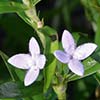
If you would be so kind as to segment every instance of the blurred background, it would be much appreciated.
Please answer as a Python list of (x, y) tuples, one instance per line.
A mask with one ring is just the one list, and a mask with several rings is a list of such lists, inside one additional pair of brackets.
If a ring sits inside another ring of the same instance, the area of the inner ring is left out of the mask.
[[(100, 18), (98, 10), (94, 6), (94, 8), (90, 6), (90, 3), (98, 7), (100, 6), (100, 0), (42, 0), (36, 5), (38, 15), (40, 18), (41, 20), (43, 17), (45, 25), (48, 25), (52, 27), (57, 30), (59, 36), (59, 40), (61, 40), (62, 33), (65, 28), (71, 32), (76, 32), (81, 35), (81, 37), (78, 42), (78, 44), (80, 44), (86, 42), (94, 42), (94, 39), (96, 31), (97, 25), (97, 21), (98, 17)], [(11, 56), (17, 53), (26, 52), (27, 54), (28, 50), (28, 42), (31, 37), (34, 36), (34, 30), (21, 19), (17, 14), (13, 13), (7, 14), (9, 13), (5, 14), (1, 14), (0, 17), (0, 49), (10, 57)], [(68, 96), (68, 100), (98, 100), (95, 94), (97, 88), (97, 92), (99, 93), (98, 83), (93, 76), (90, 76), (81, 80), (75, 81), (70, 83), (70, 85), (68, 85), (68, 92), (67, 90)], [(0, 57), (0, 78), (1, 82), (3, 80), (7, 81), (8, 78), (9, 80), (9, 74), (4, 63)], [(15, 1), (22, 2), (21, 0), (4, 0), (7, 1)]]

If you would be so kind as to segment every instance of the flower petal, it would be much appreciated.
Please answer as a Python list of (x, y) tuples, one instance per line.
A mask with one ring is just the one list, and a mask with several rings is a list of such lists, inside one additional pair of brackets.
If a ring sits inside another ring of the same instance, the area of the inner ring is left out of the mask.
[(54, 53), (54, 55), (60, 62), (64, 63), (68, 63), (70, 59), (70, 55), (69, 55), (66, 53), (60, 50), (56, 50)]
[(92, 43), (86, 43), (82, 45), (81, 45), (78, 47), (76, 49), (73, 56), (75, 59), (82, 60), (86, 58), (92, 54), (97, 47), (97, 45)]
[(62, 37), (62, 44), (64, 49), (68, 54), (72, 54), (74, 52), (75, 48), (76, 45), (72, 36), (71, 33), (66, 30), (64, 30)]
[(43, 55), (39, 55), (36, 62), (36, 66), (41, 69), (43, 69), (45, 65), (46, 61), (46, 57)]
[(32, 37), (29, 42), (29, 50), (33, 57), (34, 57), (35, 54), (40, 54), (40, 49), (38, 43), (34, 37)]
[(69, 61), (68, 66), (71, 71), (76, 74), (80, 76), (83, 76), (84, 72), (83, 64), (79, 61), (75, 59), (73, 59)]
[(8, 59), (8, 62), (12, 65), (18, 68), (25, 69), (29, 69), (30, 66), (28, 66), (28, 62), (32, 59), (30, 55), (28, 54), (17, 54)]
[(25, 86), (28, 86), (32, 84), (37, 78), (39, 74), (39, 68), (36, 68), (32, 67), (34, 68), (29, 69), (25, 76), (24, 82)]

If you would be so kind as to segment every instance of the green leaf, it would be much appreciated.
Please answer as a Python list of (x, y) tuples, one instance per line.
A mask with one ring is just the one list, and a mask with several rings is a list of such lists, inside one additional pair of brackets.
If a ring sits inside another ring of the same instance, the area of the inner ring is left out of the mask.
[[(98, 46), (97, 51), (96, 49), (97, 53), (96, 57), (95, 57), (98, 62), (100, 62), (100, 37), (99, 39), (100, 35), (100, 19), (98, 18), (97, 24), (97, 28), (95, 36), (95, 42)], [(95, 78), (98, 82), (100, 85), (100, 71), (98, 71), (94, 76)]]
[(48, 26), (44, 26), (43, 28), (38, 29), (38, 35), (40, 38), (44, 48), (44, 53), (47, 54), (52, 51), (50, 51), (51, 46), (51, 42), (57, 40), (57, 34), (56, 30), (55, 30), (52, 28)]
[(13, 98), (8, 98), (10, 99), (7, 98), (5, 99), (0, 99), (1, 100), (17, 100)]
[(28, 9), (26, 6), (21, 3), (14, 2), (10, 1), (12, 2), (0, 2), (0, 14), (5, 13), (18, 12), (20, 12)]
[(42, 94), (43, 87), (42, 89), (43, 85), (41, 82), (35, 82), (33, 85), (26, 87), (21, 84), (13, 82), (7, 82), (0, 85), (0, 98), (19, 98), (28, 97), (40, 94), (41, 92)]
[(29, 0), (32, 2), (33, 6), (34, 6), (40, 2), (42, 0)]
[(53, 76), (55, 72), (56, 64), (56, 60), (52, 54), (54, 51), (58, 49), (58, 43), (57, 36), (57, 32), (53, 29), (47, 26), (42, 27), (44, 28), (39, 29), (37, 30), (45, 36), (45, 43), (46, 41), (45, 46), (45, 53), (47, 56), (47, 61), (46, 68), (44, 70), (44, 93), (47, 91), (51, 83)]
[(73, 32), (72, 34), (76, 43), (77, 43), (80, 37), (79, 32)]
[(85, 8), (85, 13), (89, 21), (91, 21), (91, 23), (93, 27), (94, 31), (96, 31), (97, 27), (97, 23), (99, 17), (100, 19), (100, 12), (99, 14), (100, 11), (99, 6), (99, 2), (96, 0), (91, 0), (93, 1), (89, 0), (81, 0), (82, 3)]
[(0, 55), (2, 58), (8, 70), (11, 77), (14, 82), (15, 80), (15, 79), (12, 72), (13, 71), (10, 66), (12, 66), (6, 61), (8, 60), (8, 56), (4, 53), (1, 51), (0, 50)]
[[(55, 71), (56, 65), (56, 59), (55, 59), (51, 57), (49, 58), (54, 60), (45, 68), (45, 70), (44, 74), (45, 72), (44, 79), (45, 77), (44, 82), (44, 93), (47, 91), (51, 83), (52, 79), (53, 76)], [(48, 58), (48, 60), (49, 60), (49, 59)]]
[(85, 71), (84, 75), (81, 77), (75, 74), (73, 74), (73, 75), (69, 77), (68, 82), (77, 80), (85, 77), (91, 75), (95, 73), (99, 70), (100, 70), (100, 64), (91, 58), (90, 57), (83, 62)]
[(43, 95), (44, 94), (38, 94), (40, 95), (35, 95), (33, 98), (33, 100), (44, 100)]
[(11, 77), (13, 81), (18, 80), (19, 80), (23, 81), (25, 72), (22, 70), (15, 68), (11, 65), (8, 63), (8, 56), (6, 54), (1, 51), (0, 50), (0, 55), (2, 58), (8, 70)]
[(45, 26), (42, 28), (38, 30), (45, 35), (46, 35), (50, 36), (57, 35), (57, 32), (52, 28), (48, 26)]
[(6, 98), (19, 97), (21, 96), (21, 92), (18, 88), (18, 85), (16, 83), (12, 82), (6, 82), (8, 83), (1, 84), (0, 87), (0, 98)]
[(34, 6), (42, 0), (23, 0), (23, 3), (26, 5), (30, 7)]
[(52, 28), (48, 26), (44, 26), (43, 28), (39, 29), (38, 30), (38, 35), (40, 38), (44, 48), (44, 53), (47, 54), (52, 51), (49, 50), (51, 50), (50, 47), (51, 49), (51, 44), (52, 40), (54, 42), (56, 39), (57, 41), (57, 34), (56, 30), (55, 30)]
[[(45, 35), (45, 45), (44, 49), (45, 47), (44, 52), (45, 54), (49, 54), (51, 45), (51, 41), (50, 37), (49, 37)], [(44, 34), (43, 33), (43, 35), (44, 35)]]
[(17, 13), (19, 16), (20, 17), (29, 25), (32, 27), (31, 21), (30, 20), (25, 13), (26, 12), (17, 12)]
[[(47, 55), (48, 58), (47, 59), (48, 63), (47, 61), (47, 65), (44, 71), (44, 93), (47, 91), (51, 83), (53, 76), (54, 75), (57, 62), (54, 56), (52, 55)], [(57, 40), (51, 43), (51, 50), (50, 50), (52, 54), (55, 50), (59, 49), (58, 48), (58, 41)]]
[(18, 88), (20, 89), (22, 93), (22, 97), (30, 97), (36, 95), (44, 93), (43, 92), (43, 82), (38, 81), (36, 82), (35, 82), (31, 85), (27, 87), (23, 86), (23, 85)]
[(51, 45), (51, 50), (50, 48), (51, 53), (54, 53), (55, 50), (58, 50), (58, 40), (56, 40), (52, 42)]
[(94, 77), (100, 86), (100, 71), (98, 72), (94, 75)]
[(15, 72), (18, 77), (21, 81), (23, 81), (26, 73), (25, 71), (17, 68), (15, 68)]
[(98, 50), (100, 47), (100, 17), (97, 22), (97, 30), (95, 36), (95, 42), (98, 46)]

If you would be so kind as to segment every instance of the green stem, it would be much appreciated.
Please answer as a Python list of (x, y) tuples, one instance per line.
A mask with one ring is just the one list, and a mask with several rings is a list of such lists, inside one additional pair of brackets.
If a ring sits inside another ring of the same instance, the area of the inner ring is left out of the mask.
[(53, 88), (56, 94), (57, 94), (58, 100), (66, 100), (67, 99), (66, 96), (66, 92), (67, 86), (64, 84), (57, 84), (59, 85), (54, 85)]

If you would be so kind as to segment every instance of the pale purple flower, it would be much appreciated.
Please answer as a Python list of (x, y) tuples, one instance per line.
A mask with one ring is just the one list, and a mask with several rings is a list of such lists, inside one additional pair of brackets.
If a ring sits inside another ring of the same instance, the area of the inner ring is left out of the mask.
[(32, 37), (29, 42), (29, 52), (31, 53), (27, 54), (22, 53), (24, 54), (17, 54), (8, 59), (8, 62), (17, 68), (24, 69), (28, 70), (27, 71), (26, 75), (25, 76), (24, 82), (25, 86), (31, 85), (37, 78), (39, 74), (41, 68), (42, 69), (43, 69), (45, 65), (46, 61), (46, 59), (45, 55), (41, 54), (40, 53), (40, 49), (38, 44), (35, 38), (33, 37)]
[(54, 56), (61, 62), (66, 64), (67, 63), (70, 70), (74, 73), (80, 76), (82, 76), (84, 74), (84, 70), (83, 65), (80, 60), (82, 60), (86, 58), (92, 54), (97, 47), (97, 45), (93, 43), (86, 43), (77, 47), (76, 46), (76, 45), (72, 36), (71, 33), (66, 30), (64, 30), (62, 37), (62, 45), (64, 49), (64, 51), (58, 50), (57, 49), (54, 53)]

